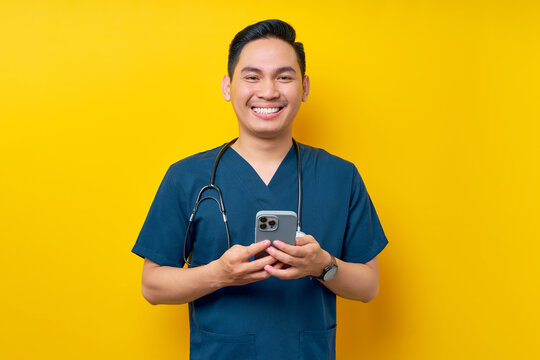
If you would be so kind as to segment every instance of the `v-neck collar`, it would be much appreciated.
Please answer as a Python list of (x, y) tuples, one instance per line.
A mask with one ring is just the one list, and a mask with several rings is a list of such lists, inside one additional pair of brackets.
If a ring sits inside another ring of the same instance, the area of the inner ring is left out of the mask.
[(252, 166), (238, 153), (232, 148), (228, 149), (223, 156), (222, 160), (225, 164), (227, 168), (231, 170), (236, 178), (238, 184), (244, 188), (247, 193), (249, 193), (251, 198), (258, 202), (261, 208), (270, 209), (279, 206), (281, 197), (280, 190), (283, 191), (283, 185), (290, 181), (293, 175), (296, 180), (296, 173), (295, 169), (296, 165), (294, 147), (293, 145), (280, 164), (267, 186)]
[(278, 167), (267, 185), (248, 161), (238, 153), (232, 146), (229, 150), (235, 159), (237, 163), (241, 163), (242, 171), (248, 172), (250, 177), (257, 178), (261, 185), (269, 189), (274, 188), (279, 178), (279, 174), (284, 171), (283, 169), (289, 167), (287, 166), (291, 161), (290, 157), (295, 157), (294, 143), (280, 163)]

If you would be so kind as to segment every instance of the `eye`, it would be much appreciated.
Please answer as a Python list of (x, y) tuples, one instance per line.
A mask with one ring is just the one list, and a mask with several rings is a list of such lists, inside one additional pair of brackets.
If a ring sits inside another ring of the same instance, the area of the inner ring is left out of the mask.
[(294, 79), (291, 76), (287, 75), (280, 75), (278, 78), (278, 80), (283, 81), (291, 81)]
[(248, 75), (244, 76), (244, 78), (245, 80), (253, 82), (253, 81), (257, 81), (258, 79), (259, 78), (255, 75)]

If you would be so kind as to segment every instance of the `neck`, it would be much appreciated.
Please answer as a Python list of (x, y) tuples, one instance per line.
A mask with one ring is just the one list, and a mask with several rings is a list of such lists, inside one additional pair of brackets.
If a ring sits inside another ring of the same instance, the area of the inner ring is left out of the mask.
[(290, 135), (272, 139), (265, 139), (249, 137), (240, 135), (237, 141), (232, 146), (237, 152), (249, 161), (251, 160), (256, 162), (263, 159), (273, 161), (281, 161), (286, 155), (292, 145), (292, 137)]

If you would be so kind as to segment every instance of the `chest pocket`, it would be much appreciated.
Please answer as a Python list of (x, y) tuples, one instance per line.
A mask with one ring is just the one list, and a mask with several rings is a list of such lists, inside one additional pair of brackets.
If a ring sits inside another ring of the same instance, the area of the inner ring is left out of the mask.
[(190, 231), (191, 243), (192, 256), (191, 263), (195, 265), (204, 265), (209, 263), (214, 260), (218, 259), (228, 248), (226, 231), (223, 219), (217, 202), (211, 199), (206, 199), (200, 203)]

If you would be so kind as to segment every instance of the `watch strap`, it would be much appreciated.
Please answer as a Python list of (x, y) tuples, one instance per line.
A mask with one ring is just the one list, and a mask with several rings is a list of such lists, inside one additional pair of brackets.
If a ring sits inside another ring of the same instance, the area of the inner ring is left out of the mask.
[[(324, 278), (327, 273), (334, 269), (337, 269), (338, 267), (336, 258), (332, 255), (330, 253), (331, 258), (331, 262), (330, 265), (325, 268), (320, 276), (316, 278), (325, 281), (325, 279)], [(329, 280), (331, 279), (326, 279)]]

